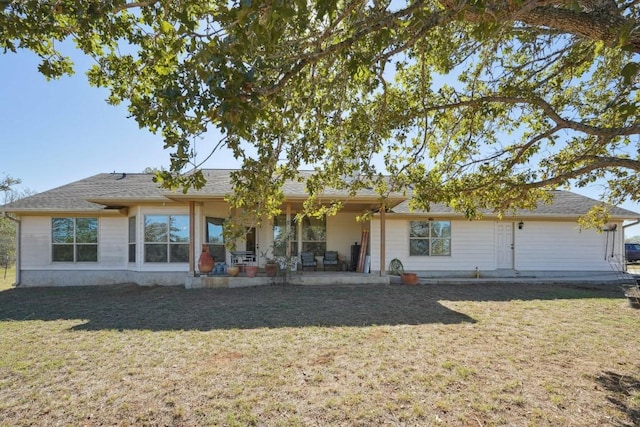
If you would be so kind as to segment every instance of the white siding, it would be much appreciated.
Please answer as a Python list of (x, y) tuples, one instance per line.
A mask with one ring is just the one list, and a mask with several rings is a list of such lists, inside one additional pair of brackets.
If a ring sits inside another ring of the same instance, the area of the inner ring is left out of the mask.
[[(398, 258), (403, 264), (405, 270), (419, 271), (440, 270), (474, 270), (476, 266), (481, 270), (495, 270), (495, 231), (494, 222), (482, 221), (451, 220), (451, 256), (409, 256), (409, 219), (386, 219), (386, 234), (385, 269), (388, 269), (389, 262), (394, 258)], [(371, 223), (371, 241), (372, 271), (380, 271), (380, 223), (379, 218), (374, 218)], [(413, 220), (426, 220), (426, 218), (416, 218)]]
[(357, 213), (338, 213), (337, 215), (327, 217), (327, 242), (326, 246), (327, 250), (339, 251), (339, 256), (350, 262), (351, 252), (351, 246), (356, 242), (360, 245), (362, 229), (362, 224), (356, 220)]
[[(514, 269), (520, 271), (611, 271), (617, 267), (611, 263), (621, 258), (623, 248), (621, 223), (615, 233), (615, 244), (612, 258), (613, 232), (609, 233), (608, 256), (604, 257), (607, 233), (601, 233), (594, 230), (580, 230), (575, 221), (525, 221), (523, 230), (514, 225)], [(496, 221), (490, 220), (481, 221), (451, 220), (451, 256), (409, 256), (409, 219), (390, 219), (387, 215), (386, 234), (385, 271), (393, 258), (399, 258), (406, 270), (425, 271), (471, 272), (477, 267), (481, 272), (496, 271)], [(372, 271), (380, 271), (380, 218), (374, 218), (371, 223), (371, 247)], [(415, 218), (414, 220), (424, 220), (427, 218)]]
[(22, 270), (37, 269), (54, 269), (64, 270), (68, 269), (81, 270), (94, 270), (98, 265), (102, 269), (118, 268), (122, 269), (127, 267), (127, 251), (128, 221), (127, 217), (98, 217), (98, 262), (71, 263), (67, 262), (51, 262), (51, 217), (31, 216), (21, 217), (22, 226), (21, 245), (21, 266)]
[(128, 217), (103, 217), (99, 219), (99, 231), (98, 240), (99, 246), (98, 250), (99, 264), (104, 267), (108, 267), (127, 268), (128, 262)]
[[(516, 228), (515, 233), (515, 268), (519, 270), (540, 270), (559, 271), (566, 270), (611, 271), (610, 259), (614, 233), (599, 232), (595, 230), (580, 230), (575, 221), (559, 222), (525, 221), (522, 231)], [(619, 257), (621, 252), (622, 228), (619, 224), (618, 229), (615, 233), (615, 241), (614, 256)], [(605, 248), (607, 235), (609, 239), (608, 248), (608, 257), (605, 257)]]
[(34, 269), (49, 268), (51, 265), (51, 217), (29, 216), (21, 217), (21, 251), (20, 256), (22, 269)]

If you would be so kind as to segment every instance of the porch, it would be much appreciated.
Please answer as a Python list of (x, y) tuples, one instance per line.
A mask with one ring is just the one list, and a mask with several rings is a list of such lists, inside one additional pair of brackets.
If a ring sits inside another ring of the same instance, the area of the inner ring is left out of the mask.
[(296, 271), (291, 273), (286, 277), (279, 275), (272, 277), (268, 277), (264, 272), (260, 272), (256, 277), (248, 277), (242, 273), (239, 276), (233, 277), (226, 275), (196, 276), (188, 276), (185, 280), (185, 289), (210, 288), (233, 288), (288, 284), (301, 286), (308, 285), (379, 285), (390, 284), (390, 276), (381, 276), (377, 273), (371, 273), (367, 274), (363, 273), (343, 271)]

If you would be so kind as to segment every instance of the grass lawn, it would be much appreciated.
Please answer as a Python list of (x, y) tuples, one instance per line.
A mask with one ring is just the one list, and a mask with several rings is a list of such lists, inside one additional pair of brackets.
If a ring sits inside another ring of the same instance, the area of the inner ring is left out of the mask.
[(146, 288), (131, 286), (41, 289), (11, 289), (0, 292), (0, 426), (42, 425), (256, 425), (279, 426), (335, 425), (576, 426), (631, 426), (640, 424), (640, 310), (630, 309), (617, 286), (483, 285), (320, 287), (275, 286), (258, 288), (186, 290), (179, 288)]

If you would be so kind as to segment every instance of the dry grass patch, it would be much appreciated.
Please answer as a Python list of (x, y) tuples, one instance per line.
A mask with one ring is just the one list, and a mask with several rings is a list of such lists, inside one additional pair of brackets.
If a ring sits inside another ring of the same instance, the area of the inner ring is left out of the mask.
[(0, 291), (11, 289), (13, 284), (15, 281), (15, 266), (11, 266), (6, 269), (6, 271), (4, 267), (0, 267)]
[(176, 288), (142, 288), (130, 286), (53, 289), (16, 289), (0, 292), (0, 418), (8, 425), (266, 425), (273, 426), (322, 425), (514, 425), (631, 426), (640, 423), (640, 346), (638, 331), (640, 311), (628, 308), (619, 288), (560, 286), (492, 285), (442, 286), (300, 287), (187, 290)]

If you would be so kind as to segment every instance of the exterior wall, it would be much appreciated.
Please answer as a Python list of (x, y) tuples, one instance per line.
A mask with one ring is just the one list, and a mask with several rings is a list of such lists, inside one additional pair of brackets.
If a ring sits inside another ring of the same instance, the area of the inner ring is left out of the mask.
[[(622, 258), (623, 248), (622, 224), (618, 224), (613, 244), (613, 232), (607, 233), (594, 230), (580, 230), (575, 221), (525, 221), (523, 229), (518, 229), (517, 224), (513, 223), (513, 261), (514, 271), (501, 273), (497, 266), (497, 222), (493, 220), (478, 221), (458, 220), (451, 220), (451, 256), (409, 256), (409, 220), (427, 220), (421, 217), (396, 219), (387, 215), (386, 232), (385, 271), (392, 258), (398, 258), (403, 263), (405, 270), (421, 272), (434, 275), (473, 276), (476, 266), (482, 275), (489, 273), (496, 276), (519, 273), (523, 274), (542, 275), (554, 272), (604, 272), (621, 271), (623, 266), (618, 263)], [(380, 218), (373, 218), (371, 225), (371, 249), (372, 271), (380, 271)], [(605, 245), (608, 253), (605, 257)]]
[[(472, 271), (477, 267), (481, 270), (495, 270), (495, 252), (494, 248), (495, 234), (494, 221), (451, 221), (451, 256), (409, 256), (409, 219), (394, 219), (387, 215), (386, 226), (385, 271), (392, 259), (397, 258), (403, 263), (405, 271), (425, 271), (436, 270), (453, 271), (457, 270)], [(371, 271), (380, 271), (380, 221), (377, 217), (372, 219), (370, 237)], [(415, 220), (426, 219), (416, 217)]]
[(560, 271), (564, 270), (587, 271), (612, 271), (615, 262), (622, 259), (624, 243), (623, 241), (622, 224), (618, 224), (617, 231), (613, 232), (599, 232), (595, 230), (580, 230), (576, 222), (572, 221), (559, 222), (525, 221), (522, 231), (516, 228), (515, 233), (516, 238), (515, 247), (515, 263), (516, 269), (525, 271), (536, 270), (545, 270)]
[(327, 250), (333, 250), (338, 251), (340, 257), (350, 262), (351, 252), (351, 245), (357, 242), (360, 245), (362, 229), (364, 226), (368, 226), (368, 223), (361, 223), (356, 220), (357, 214), (353, 213), (345, 212), (327, 218)]
[[(51, 223), (51, 216), (21, 216), (20, 286), (69, 286), (133, 282), (144, 285), (177, 285), (184, 284), (184, 277), (188, 269), (188, 263), (144, 263), (144, 214), (188, 214), (188, 207), (175, 205), (176, 206), (151, 206), (130, 208), (130, 216), (136, 216), (136, 263), (128, 263), (128, 216), (94, 216), (98, 218), (98, 262), (52, 262)], [(60, 216), (70, 217), (75, 215), (65, 214)]]
[(84, 263), (52, 262), (51, 216), (26, 216), (21, 218), (22, 225), (21, 244), (21, 266), (23, 270), (94, 270), (98, 269), (103, 270), (127, 269), (127, 242), (128, 223), (126, 217), (98, 217), (98, 262)]
[[(144, 263), (144, 216), (157, 214), (160, 215), (189, 215), (189, 210), (188, 205), (171, 205), (169, 206), (142, 206), (130, 209), (129, 216), (136, 216), (136, 263), (127, 263), (128, 270), (150, 272), (189, 272), (189, 263)], [(128, 218), (124, 218), (125, 222), (122, 226), (123, 237), (121, 250), (128, 261)], [(199, 253), (198, 247), (194, 250)], [(100, 246), (103, 243), (99, 242)]]

